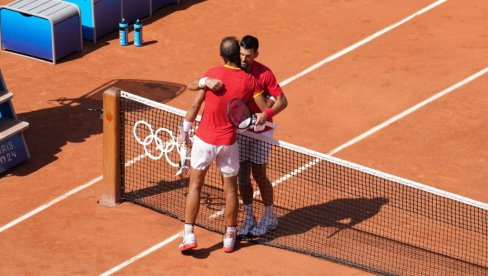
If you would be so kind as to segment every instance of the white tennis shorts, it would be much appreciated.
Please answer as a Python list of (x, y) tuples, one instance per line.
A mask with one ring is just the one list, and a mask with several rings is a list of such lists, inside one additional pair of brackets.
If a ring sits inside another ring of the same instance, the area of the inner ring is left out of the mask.
[(229, 177), (237, 175), (239, 170), (239, 148), (237, 142), (232, 145), (214, 145), (206, 143), (196, 136), (194, 136), (193, 144), (191, 154), (191, 164), (192, 168), (199, 170), (203, 170), (210, 166), (215, 159), (217, 167), (222, 173), (224, 177)]
[[(262, 165), (267, 163), (268, 157), (272, 147), (272, 145), (268, 143), (259, 140), (253, 139), (243, 135), (239, 135), (237, 140), (239, 145), (240, 161), (251, 161), (252, 163)], [(274, 132), (274, 128), (264, 132), (258, 133), (266, 137), (272, 138)]]

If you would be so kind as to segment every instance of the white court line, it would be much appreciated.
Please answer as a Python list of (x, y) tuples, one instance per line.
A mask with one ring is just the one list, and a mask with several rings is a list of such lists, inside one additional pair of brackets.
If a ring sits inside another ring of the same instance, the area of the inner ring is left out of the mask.
[(99, 275), (102, 276), (107, 276), (113, 274), (113, 273), (118, 271), (132, 263), (140, 259), (166, 245), (172, 242), (182, 235), (182, 232), (180, 232), (159, 243), (153, 246), (137, 255), (122, 263), (103, 273)]
[(488, 66), (480, 71), (455, 84), (448, 88), (421, 102), (410, 108), (394, 116), (382, 123), (360, 135), (356, 137), (336, 148), (327, 153), (330, 155), (332, 155), (352, 145), (378, 131), (384, 128), (406, 116), (412, 113), (422, 107), (436, 100), (445, 95), (466, 84), (472, 81), (488, 72)]
[[(89, 187), (103, 179), (103, 175), (100, 175), (84, 184), (62, 195), (39, 207), (20, 217), (6, 224), (0, 228), (0, 233), (31, 217), (53, 205), (84, 189)], [(125, 165), (127, 167), (131, 165), (145, 157), (145, 153), (127, 162)]]
[(21, 222), (31, 217), (53, 205), (82, 190), (86, 188), (91, 186), (97, 182), (103, 179), (103, 176), (99, 176), (82, 185), (70, 191), (43, 205), (16, 219), (8, 223), (0, 228), (0, 233)]
[(407, 17), (402, 20), (387, 27), (346, 48), (332, 55), (317, 63), (297, 74), (279, 83), (282, 87), (301, 77), (319, 68), (325, 64), (330, 62), (352, 51), (361, 46), (382, 35), (392, 30), (409, 21), (415, 17), (424, 13), (430, 10), (447, 1), (448, 0), (439, 0)]

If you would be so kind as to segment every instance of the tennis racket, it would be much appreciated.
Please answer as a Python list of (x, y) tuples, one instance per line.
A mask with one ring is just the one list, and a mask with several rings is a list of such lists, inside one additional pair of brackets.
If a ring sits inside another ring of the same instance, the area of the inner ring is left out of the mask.
[(276, 128), (276, 125), (270, 122), (266, 122), (263, 126), (256, 126), (257, 117), (255, 113), (253, 113), (251, 109), (247, 103), (243, 100), (239, 98), (233, 98), (229, 103), (227, 107), (227, 112), (228, 118), (231, 123), (235, 128), (240, 129), (247, 129), (254, 126), (255, 130), (261, 127), (263, 128), (259, 130), (264, 130), (264, 126), (268, 126), (272, 128)]
[(189, 150), (188, 146), (190, 143), (189, 134), (184, 132), (182, 123), (178, 125), (179, 132), (179, 136), (178, 141), (179, 145), (179, 149), (178, 151), (180, 156), (179, 169), (176, 174), (176, 176), (180, 176), (180, 178), (184, 178), (188, 176), (189, 170), (189, 165), (188, 167), (189, 160), (188, 156), (190, 151)]

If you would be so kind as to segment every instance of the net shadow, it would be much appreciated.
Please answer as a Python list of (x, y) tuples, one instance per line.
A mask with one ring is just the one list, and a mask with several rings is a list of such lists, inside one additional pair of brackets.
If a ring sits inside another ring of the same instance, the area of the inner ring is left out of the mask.
[(153, 80), (123, 79), (116, 79), (103, 84), (97, 87), (91, 91), (79, 97), (70, 98), (66, 97), (48, 100), (52, 107), (17, 114), (19, 119), (30, 123), (30, 127), (24, 132), (25, 139), (30, 151), (31, 157), (28, 161), (2, 174), (1, 176), (15, 175), (22, 176), (28, 175), (57, 160), (57, 156), (68, 143), (80, 143), (84, 142), (91, 137), (102, 133), (102, 123), (99, 112), (90, 112), (88, 109), (101, 110), (102, 106), (102, 96), (104, 91), (112, 86), (116, 86), (127, 91), (135, 91), (142, 96), (150, 98), (158, 102), (164, 103), (180, 95), (187, 87), (182, 84)]
[(294, 235), (306, 233), (316, 227), (325, 227), (330, 228), (328, 238), (332, 237), (342, 230), (350, 228), (378, 214), (382, 206), (388, 203), (388, 199), (380, 197), (371, 199), (365, 198), (350, 198), (336, 199), (322, 204), (318, 204), (305, 207), (290, 211), (285, 215), (279, 218), (279, 225), (270, 236), (271, 240), (277, 238), (290, 235)]

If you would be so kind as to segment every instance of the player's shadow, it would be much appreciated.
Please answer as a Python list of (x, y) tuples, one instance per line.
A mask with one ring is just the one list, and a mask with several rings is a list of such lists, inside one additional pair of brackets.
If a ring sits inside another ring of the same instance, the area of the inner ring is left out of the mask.
[(301, 234), (305, 233), (316, 227), (323, 227), (324, 233), (329, 239), (345, 229), (350, 229), (356, 225), (377, 215), (382, 207), (388, 203), (388, 198), (377, 197), (375, 198), (347, 198), (337, 199), (320, 204), (312, 205), (290, 211), (285, 215), (279, 218), (279, 226), (267, 236), (266, 239)]
[[(134, 200), (142, 200), (145, 198), (149, 198), (166, 193), (172, 192), (176, 190), (185, 189), (181, 195), (183, 196), (183, 201), (187, 194), (187, 188), (189, 184), (189, 178), (179, 179), (178, 180), (175, 175), (175, 180), (161, 180), (156, 183), (151, 181), (145, 182), (146, 186), (139, 189), (126, 192), (123, 196), (127, 199)], [(214, 212), (223, 210), (225, 204), (225, 200), (223, 197), (223, 192), (222, 188), (215, 187), (212, 185), (204, 184), (200, 196), (201, 205), (205, 206), (205, 212)], [(138, 183), (138, 187), (144, 184)]]
[(187, 187), (189, 183), (189, 179), (188, 178), (184, 179), (178, 179), (170, 181), (161, 180), (157, 183), (148, 182), (148, 186), (141, 189), (130, 191), (124, 194), (124, 198), (125, 197), (136, 200), (140, 200), (147, 197), (150, 197), (164, 193), (169, 192)]
[[(64, 147), (69, 143), (82, 143), (92, 136), (102, 134), (102, 122), (99, 112), (92, 112), (87, 109), (101, 109), (103, 104), (102, 99), (105, 90), (113, 86), (159, 102), (164, 103), (178, 96), (186, 89), (185, 85), (161, 81), (129, 79), (116, 79), (108, 82), (77, 98), (69, 98), (51, 99), (52, 107), (18, 114), (18, 118), (29, 123), (29, 128), (23, 132), (31, 158), (24, 163), (11, 169), (0, 176), (11, 175), (25, 176), (42, 168), (58, 159)], [(89, 156), (79, 156), (66, 153), (74, 158), (79, 166), (90, 166), (91, 164)], [(97, 155), (98, 160), (101, 156), (101, 152), (93, 150), (92, 154)]]

